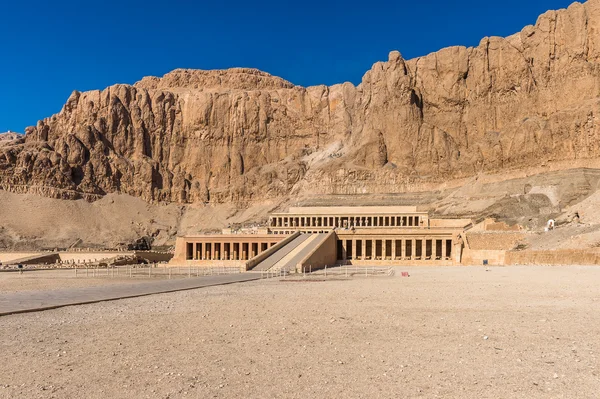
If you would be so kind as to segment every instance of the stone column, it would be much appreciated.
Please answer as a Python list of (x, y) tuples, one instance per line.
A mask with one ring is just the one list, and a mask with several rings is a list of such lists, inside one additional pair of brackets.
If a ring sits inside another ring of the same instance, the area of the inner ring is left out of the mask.
[(400, 242), (400, 259), (404, 259), (405, 255), (405, 241), (403, 240), (399, 240)]
[(422, 260), (425, 260), (426, 256), (426, 244), (427, 240), (424, 238), (420, 241), (422, 241)]
[(341, 240), (342, 244), (342, 259), (343, 261), (347, 260), (347, 240), (345, 239), (343, 239)]
[(442, 250), (441, 259), (444, 260), (446, 259), (446, 253), (447, 249), (446, 240), (444, 237), (442, 240)]
[(411, 260), (414, 260), (416, 257), (416, 239), (414, 238), (412, 239), (411, 248)]
[(376, 246), (376, 241), (378, 240), (373, 239), (372, 242), (372, 255), (371, 259), (374, 260), (376, 260), (377, 255)]
[(391, 251), (392, 249), (391, 260), (396, 260), (396, 242), (398, 241), (395, 238), (392, 240)]
[(357, 259), (356, 244), (356, 240), (354, 239), (353, 238), (351, 243), (352, 253), (352, 257), (353, 259)]
[(361, 251), (361, 260), (366, 260), (366, 241), (367, 240), (363, 239), (361, 241), (362, 250)]

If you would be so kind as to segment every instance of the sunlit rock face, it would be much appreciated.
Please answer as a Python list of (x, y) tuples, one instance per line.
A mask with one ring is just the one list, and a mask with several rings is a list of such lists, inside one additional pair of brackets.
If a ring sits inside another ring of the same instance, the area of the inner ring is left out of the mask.
[(391, 52), (387, 61), (374, 64), (357, 87), (349, 83), (304, 88), (255, 69), (238, 68), (220, 71), (176, 70), (160, 78), (148, 77), (133, 85), (115, 85), (100, 91), (74, 92), (59, 113), (27, 129), (25, 140), (16, 137), (0, 145), (0, 188), (15, 192), (33, 192), (57, 198), (94, 200), (110, 192), (128, 193), (152, 202), (205, 203), (233, 202), (244, 204), (296, 194), (354, 194), (416, 191), (452, 179), (472, 176), (480, 173), (529, 168), (548, 162), (600, 158), (600, 0), (591, 0), (583, 4), (575, 3), (566, 10), (545, 12), (535, 24), (508, 38), (484, 38), (476, 48), (451, 47), (418, 59), (404, 60), (399, 52)]

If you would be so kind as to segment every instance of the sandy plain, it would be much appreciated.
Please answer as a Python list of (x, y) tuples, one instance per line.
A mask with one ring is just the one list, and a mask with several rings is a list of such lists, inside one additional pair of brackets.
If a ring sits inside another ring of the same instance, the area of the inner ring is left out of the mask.
[(137, 275), (133, 278), (127, 277), (127, 268), (121, 268), (118, 275), (111, 269), (97, 269), (97, 270), (81, 268), (76, 273), (75, 269), (35, 270), (27, 270), (22, 273), (16, 272), (0, 272), (0, 294), (4, 292), (34, 291), (43, 290), (51, 290), (65, 288), (75, 288), (99, 286), (111, 284), (127, 284), (150, 281), (155, 281), (159, 276), (149, 278), (145, 278)]
[(1, 317), (0, 322), (0, 398), (202, 398), (206, 397), (283, 398), (317, 397), (334, 398), (597, 398), (600, 386), (600, 267), (500, 267), (488, 269), (475, 267), (407, 268), (412, 277), (379, 277), (312, 281), (268, 280)]

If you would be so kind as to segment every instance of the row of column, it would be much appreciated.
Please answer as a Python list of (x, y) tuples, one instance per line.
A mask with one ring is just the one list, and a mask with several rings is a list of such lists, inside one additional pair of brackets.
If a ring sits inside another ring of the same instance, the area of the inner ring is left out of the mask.
[(338, 240), (337, 251), (338, 260), (431, 260), (439, 260), (451, 258), (452, 252), (452, 239), (425, 239), (412, 238), (412, 239), (391, 240), (379, 239), (360, 239)]
[(263, 242), (233, 242), (229, 243), (219, 242), (195, 242), (186, 244), (186, 260), (248, 260), (256, 256), (276, 244), (273, 242), (269, 243)]
[(276, 216), (271, 219), (270, 224), (271, 227), (325, 227), (334, 228), (369, 227), (416, 227), (420, 225), (421, 219), (419, 216), (365, 216), (349, 217), (327, 216), (308, 216), (304, 217), (296, 216), (291, 217), (283, 216)]

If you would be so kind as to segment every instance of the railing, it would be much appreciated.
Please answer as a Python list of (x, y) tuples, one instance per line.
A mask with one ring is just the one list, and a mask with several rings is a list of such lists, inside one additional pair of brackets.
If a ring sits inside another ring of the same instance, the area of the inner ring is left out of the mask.
[(313, 272), (311, 265), (304, 269), (303, 276), (309, 275), (313, 276), (334, 277), (355, 277), (390, 276), (395, 275), (395, 268), (392, 266), (384, 267), (386, 266), (368, 266), (347, 265), (335, 266), (330, 267), (326, 266)]
[(76, 277), (96, 277), (94, 278), (104, 277), (112, 278), (117, 277), (140, 278), (165, 278), (169, 279), (173, 278), (209, 276), (216, 275), (236, 274), (241, 272), (239, 267), (217, 266), (212, 267), (190, 266), (177, 266), (159, 265), (155, 264), (153, 265), (127, 265), (123, 266), (93, 267), (88, 266), (78, 267), (74, 269)]
[(280, 270), (271, 271), (267, 270), (268, 271), (261, 271), (261, 278), (272, 278), (281, 277), (285, 278), (291, 273), (282, 269), (278, 269)]

